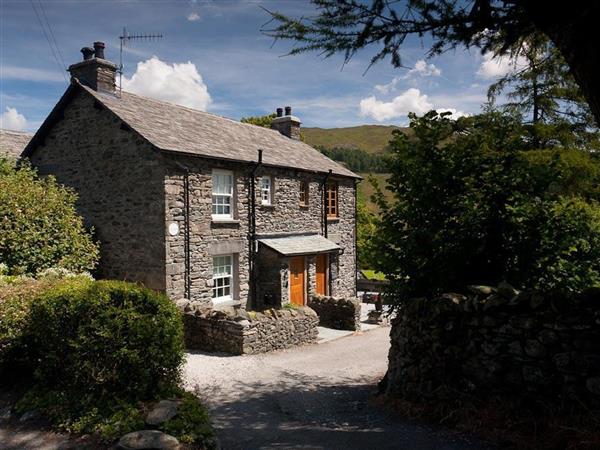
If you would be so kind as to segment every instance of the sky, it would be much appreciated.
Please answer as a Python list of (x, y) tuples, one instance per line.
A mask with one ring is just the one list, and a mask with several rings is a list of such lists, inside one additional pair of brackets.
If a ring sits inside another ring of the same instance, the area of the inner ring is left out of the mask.
[(303, 126), (330, 128), (365, 124), (406, 125), (408, 112), (422, 114), (431, 109), (452, 111), (454, 117), (477, 113), (486, 99), (487, 86), (511, 69), (515, 62), (480, 54), (477, 49), (452, 51), (427, 60), (427, 42), (412, 38), (408, 39), (402, 53), (405, 68), (395, 69), (385, 60), (367, 70), (374, 49), (366, 49), (344, 65), (341, 54), (327, 59), (313, 53), (286, 57), (293, 43), (281, 41), (275, 42), (260, 32), (270, 17), (263, 8), (297, 17), (315, 15), (315, 10), (308, 0), (9, 0), (0, 0), (0, 128), (36, 131), (69, 84), (66, 67), (83, 59), (79, 49), (99, 40), (106, 43), (106, 59), (119, 63), (119, 38), (125, 27), (129, 33), (163, 34), (163, 39), (148, 41), (132, 41), (123, 51), (124, 74), (122, 86), (124, 90), (236, 119), (274, 112), (277, 107), (292, 106), (294, 114), (302, 120)]

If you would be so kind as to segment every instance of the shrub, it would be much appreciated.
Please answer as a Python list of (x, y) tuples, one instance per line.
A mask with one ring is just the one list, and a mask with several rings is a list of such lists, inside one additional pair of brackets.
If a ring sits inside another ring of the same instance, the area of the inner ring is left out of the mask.
[(411, 116), (415, 139), (410, 141), (401, 133), (395, 133), (391, 146), (394, 153), (388, 185), (395, 197), (390, 204), (386, 204), (383, 195), (377, 196), (382, 213), (374, 242), (378, 252), (376, 268), (384, 273), (389, 281), (392, 300), (399, 304), (412, 297), (432, 295), (462, 289), (468, 284), (496, 284), (503, 280), (519, 287), (536, 287), (541, 290), (561, 289), (575, 291), (600, 284), (600, 217), (598, 208), (600, 164), (596, 156), (579, 151), (566, 149), (525, 151), (518, 118), (492, 113), (453, 121), (433, 112), (421, 117)]
[(0, 261), (5, 264), (9, 275), (29, 274), (34, 275), (40, 271), (52, 267), (59, 267), (78, 272), (93, 269), (98, 259), (99, 251), (91, 236), (84, 228), (82, 219), (75, 211), (76, 196), (74, 192), (58, 184), (53, 177), (39, 178), (34, 169), (27, 165), (18, 167), (0, 158)]

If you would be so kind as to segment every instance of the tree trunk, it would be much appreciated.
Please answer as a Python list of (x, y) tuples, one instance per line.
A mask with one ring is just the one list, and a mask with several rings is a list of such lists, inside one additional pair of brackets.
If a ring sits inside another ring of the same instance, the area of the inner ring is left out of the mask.
[(547, 7), (534, 0), (529, 0), (524, 5), (532, 22), (552, 40), (567, 62), (573, 75), (588, 103), (599, 127), (600, 125), (600, 57), (598, 33), (596, 29), (600, 16), (600, 2), (587, 0), (574, 1), (565, 7), (558, 3), (553, 7)]

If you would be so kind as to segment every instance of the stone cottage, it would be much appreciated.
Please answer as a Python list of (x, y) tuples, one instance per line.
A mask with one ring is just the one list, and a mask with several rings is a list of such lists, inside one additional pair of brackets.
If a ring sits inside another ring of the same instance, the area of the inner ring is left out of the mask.
[(53, 174), (62, 183), (75, 189), (79, 195), (78, 208), (88, 225), (93, 226), (101, 247), (100, 277), (141, 282), (150, 287), (165, 292), (174, 300), (185, 299), (211, 305), (237, 305), (257, 309), (289, 303), (304, 305), (311, 294), (351, 297), (356, 296), (356, 186), (359, 176), (300, 141), (300, 120), (292, 115), (291, 108), (279, 109), (270, 129), (242, 123), (234, 120), (117, 90), (115, 81), (116, 65), (104, 58), (104, 44), (97, 42), (93, 48), (82, 48), (83, 60), (69, 67), (71, 84), (23, 152), (42, 174)]

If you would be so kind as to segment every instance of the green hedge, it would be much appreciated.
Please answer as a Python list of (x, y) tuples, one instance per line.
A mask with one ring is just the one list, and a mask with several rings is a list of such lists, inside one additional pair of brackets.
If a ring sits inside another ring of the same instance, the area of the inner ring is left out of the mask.
[(84, 227), (82, 219), (75, 210), (76, 193), (62, 186), (52, 177), (38, 178), (36, 171), (26, 164), (16, 168), (14, 164), (0, 157), (0, 261), (7, 266), (8, 275), (34, 274), (51, 267), (64, 268), (78, 272), (94, 269), (99, 256), (99, 250), (91, 235)]

